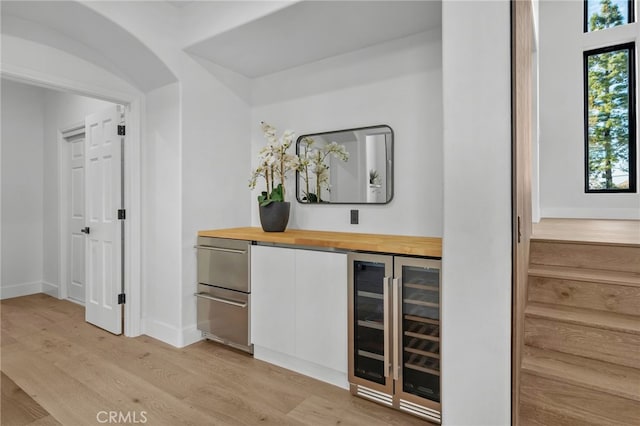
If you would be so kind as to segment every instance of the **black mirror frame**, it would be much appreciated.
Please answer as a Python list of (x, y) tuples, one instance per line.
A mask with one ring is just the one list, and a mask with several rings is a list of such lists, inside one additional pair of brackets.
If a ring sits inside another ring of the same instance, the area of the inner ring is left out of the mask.
[(299, 136), (296, 141), (296, 155), (300, 154), (299, 148), (300, 142), (303, 138), (308, 137), (320, 136), (330, 134), (342, 132), (353, 132), (357, 131), (381, 128), (388, 129), (391, 135), (391, 146), (389, 151), (391, 155), (392, 159), (387, 176), (391, 176), (390, 184), (388, 184), (387, 191), (389, 195), (387, 201), (383, 202), (335, 202), (313, 203), (307, 203), (299, 198), (300, 175), (299, 171), (296, 171), (295, 176), (296, 185), (295, 186), (296, 199), (298, 203), (305, 205), (311, 205), (315, 206), (322, 205), (385, 205), (391, 203), (394, 197), (394, 176), (395, 140), (395, 135), (392, 127), (386, 124), (380, 124), (371, 126), (334, 130), (322, 132), (310, 133)]

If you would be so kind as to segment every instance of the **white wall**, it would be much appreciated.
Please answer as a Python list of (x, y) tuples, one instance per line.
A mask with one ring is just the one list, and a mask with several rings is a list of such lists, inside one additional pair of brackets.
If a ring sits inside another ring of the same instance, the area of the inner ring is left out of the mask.
[(540, 125), (540, 200), (542, 217), (606, 218), (617, 219), (640, 219), (640, 194), (584, 194), (583, 78), (583, 51), (596, 48), (635, 40), (638, 46), (640, 42), (640, 27), (637, 23), (587, 34), (583, 34), (583, 3), (575, 1), (541, 1), (539, 7)]
[[(442, 56), (440, 28), (426, 32), (253, 80), (253, 107), (251, 113), (252, 147), (252, 161), (265, 143), (259, 123), (265, 121), (275, 126), (280, 133), (286, 129), (295, 130), (296, 135), (382, 124), (388, 124), (394, 131), (394, 199), (387, 205), (305, 205), (296, 202), (293, 175), (287, 187), (288, 199), (292, 204), (289, 227), (294, 228), (425, 236), (442, 236)], [(259, 225), (256, 197), (265, 184), (261, 183), (250, 196), (253, 227)], [(360, 225), (350, 225), (350, 209), (360, 209)]]
[[(62, 192), (60, 187), (59, 154), (59, 134), (61, 130), (79, 123), (83, 123), (86, 116), (93, 113), (101, 111), (113, 105), (112, 103), (100, 100), (58, 91), (44, 89), (44, 120), (43, 127), (44, 149), (44, 159), (43, 163), (44, 177), (43, 207), (44, 211), (43, 254), (43, 282), (52, 290), (59, 289), (60, 225), (60, 203), (68, 203), (69, 199), (62, 199)], [(51, 294), (59, 295), (58, 290)]]
[(0, 298), (15, 297), (40, 292), (42, 288), (43, 260), (43, 154), (44, 93), (42, 89), (2, 80), (1, 85), (2, 128), (1, 137), (2, 163), (1, 167), (2, 227), (1, 243), (2, 247), (2, 269)]
[(444, 425), (510, 425), (510, 349), (511, 277), (511, 169), (510, 100), (510, 8), (508, 0), (495, 1), (443, 1), (444, 188), (443, 278), (442, 299), (442, 416)]
[(182, 253), (183, 265), (181, 290), (183, 339), (181, 345), (196, 341), (202, 335), (196, 329), (196, 303), (193, 295), (197, 287), (196, 266), (196, 253), (194, 247), (198, 230), (246, 226), (250, 220), (247, 184), (250, 156), (249, 107), (244, 100), (194, 62), (190, 68), (182, 70), (183, 82), (182, 120), (183, 125), (182, 164)]
[(142, 211), (142, 263), (141, 267), (142, 289), (142, 331), (176, 345), (181, 312), (179, 302), (181, 295), (179, 283), (181, 278), (181, 205), (176, 201), (181, 199), (181, 180), (179, 123), (180, 117), (180, 87), (178, 82), (148, 93), (146, 97), (146, 135), (142, 147)]

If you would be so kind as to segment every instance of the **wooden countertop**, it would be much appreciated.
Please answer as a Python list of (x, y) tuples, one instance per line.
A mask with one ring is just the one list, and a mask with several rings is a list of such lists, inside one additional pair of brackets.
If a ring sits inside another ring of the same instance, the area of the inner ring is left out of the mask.
[(292, 229), (288, 229), (284, 232), (264, 232), (260, 227), (245, 227), (241, 228), (235, 228), (200, 231), (197, 236), (234, 239), (304, 246), (309, 246), (340, 249), (412, 255), (441, 258), (442, 254), (442, 239), (438, 237), (423, 237), (357, 233), (339, 232), (316, 231)]

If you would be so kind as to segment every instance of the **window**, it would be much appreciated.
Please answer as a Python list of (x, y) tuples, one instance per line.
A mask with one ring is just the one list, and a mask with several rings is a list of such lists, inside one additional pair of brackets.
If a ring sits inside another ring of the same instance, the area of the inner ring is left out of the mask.
[(635, 122), (636, 107), (635, 94), (635, 43), (627, 43), (584, 52), (584, 93), (585, 105), (584, 115), (585, 137), (585, 192), (636, 192), (636, 145)]
[(589, 32), (609, 28), (634, 22), (634, 0), (584, 0), (584, 32)]

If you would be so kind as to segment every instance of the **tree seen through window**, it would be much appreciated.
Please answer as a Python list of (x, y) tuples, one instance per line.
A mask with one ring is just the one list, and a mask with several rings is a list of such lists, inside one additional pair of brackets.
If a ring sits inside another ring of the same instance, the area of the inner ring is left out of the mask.
[[(586, 159), (587, 175), (586, 192), (599, 191), (635, 191), (635, 117), (634, 80), (635, 76), (634, 65), (634, 43), (620, 45), (584, 52), (585, 68), (585, 96), (587, 103), (585, 110), (585, 124), (587, 157)], [(610, 0), (602, 0), (599, 14), (594, 14), (589, 21), (591, 31), (624, 22), (623, 17), (617, 5)]]

